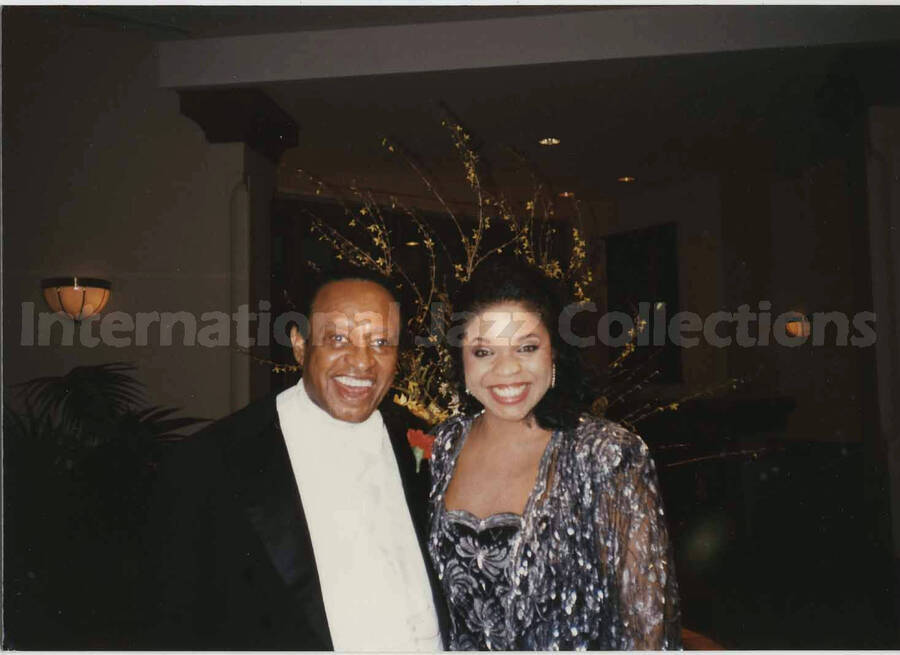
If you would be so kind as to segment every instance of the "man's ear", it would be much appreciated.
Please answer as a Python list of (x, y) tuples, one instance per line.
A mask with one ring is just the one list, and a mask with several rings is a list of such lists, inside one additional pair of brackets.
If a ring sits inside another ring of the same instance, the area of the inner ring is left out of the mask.
[(293, 355), (298, 364), (302, 367), (304, 360), (306, 345), (306, 341), (300, 333), (299, 328), (295, 325), (291, 327), (290, 337)]

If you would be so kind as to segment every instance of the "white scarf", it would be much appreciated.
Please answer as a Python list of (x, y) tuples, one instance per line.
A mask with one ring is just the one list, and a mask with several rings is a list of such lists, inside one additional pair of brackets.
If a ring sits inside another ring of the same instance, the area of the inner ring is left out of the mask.
[(394, 453), (384, 424), (378, 410), (362, 423), (350, 423), (335, 419), (309, 399), (302, 381), (277, 396), (277, 411), (308, 524), (332, 642), (336, 651), (438, 651), (442, 645), (429, 581), (404, 494)]

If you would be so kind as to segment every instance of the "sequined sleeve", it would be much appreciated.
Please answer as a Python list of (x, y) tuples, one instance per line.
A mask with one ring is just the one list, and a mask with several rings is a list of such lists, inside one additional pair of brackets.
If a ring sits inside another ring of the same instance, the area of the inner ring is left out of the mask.
[(429, 506), (431, 511), (447, 483), (446, 477), (451, 473), (448, 469), (451, 461), (450, 452), (457, 444), (458, 440), (463, 436), (467, 427), (466, 417), (458, 415), (435, 427), (430, 434), (435, 438), (432, 448), (432, 457), (429, 468), (431, 481), (429, 495)]
[(658, 650), (681, 648), (679, 604), (669, 542), (654, 464), (646, 446), (641, 439), (617, 426), (621, 433), (604, 444), (604, 448), (612, 450), (600, 456), (605, 465), (601, 470), (602, 486), (607, 490), (599, 497), (596, 515), (601, 560), (610, 563), (615, 592), (610, 599), (614, 604), (622, 633), (620, 643), (632, 650)]

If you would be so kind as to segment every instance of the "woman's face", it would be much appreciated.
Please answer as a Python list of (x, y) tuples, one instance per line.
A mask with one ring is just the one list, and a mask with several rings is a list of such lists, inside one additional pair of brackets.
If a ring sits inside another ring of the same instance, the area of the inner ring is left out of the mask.
[(470, 393), (484, 405), (486, 411), (496, 418), (511, 421), (520, 421), (526, 418), (550, 387), (553, 363), (550, 334), (538, 314), (520, 302), (500, 302), (486, 308), (469, 321), (464, 332), (462, 358), (466, 385)]

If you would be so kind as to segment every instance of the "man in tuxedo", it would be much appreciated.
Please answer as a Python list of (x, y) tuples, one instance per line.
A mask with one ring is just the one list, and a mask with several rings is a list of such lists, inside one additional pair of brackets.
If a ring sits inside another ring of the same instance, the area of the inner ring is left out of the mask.
[(426, 481), (416, 474), (403, 416), (395, 416), (384, 399), (395, 375), (401, 329), (400, 304), (386, 281), (366, 272), (326, 276), (312, 291), (307, 313), (310, 322), (291, 329), (291, 347), (304, 372), (298, 385), (254, 403), (180, 443), (160, 471), (151, 548), (158, 552), (156, 620), (147, 644), (155, 648), (188, 649), (440, 651), (441, 631), (446, 628), (445, 609), (426, 551)]

